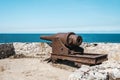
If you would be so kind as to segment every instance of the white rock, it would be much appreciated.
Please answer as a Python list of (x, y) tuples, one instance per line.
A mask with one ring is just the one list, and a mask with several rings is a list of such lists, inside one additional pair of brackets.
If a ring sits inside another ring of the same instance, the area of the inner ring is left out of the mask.
[(115, 68), (115, 69), (112, 70), (111, 74), (116, 78), (120, 78), (120, 69)]
[[(99, 65), (88, 67), (90, 66), (83, 66), (85, 65), (81, 66), (81, 68), (77, 70), (73, 73), (72, 72), (72, 77), (77, 76), (75, 78), (77, 79), (75, 80), (79, 79), (82, 80), (86, 79), (84, 80), (108, 80), (108, 74), (110, 73), (116, 78), (120, 78), (120, 62), (114, 60), (110, 61), (102, 62), (104, 63)], [(79, 75), (78, 74), (80, 74), (80, 78)], [(72, 78), (70, 79), (72, 80)]]
[(86, 65), (82, 65), (80, 69), (79, 70), (84, 72), (88, 72), (90, 69), (90, 67)]
[(52, 49), (48, 44), (44, 43), (20, 43), (16, 42), (18, 43), (13, 43), (15, 50), (16, 54), (24, 54), (26, 56), (30, 56), (35, 57), (39, 55), (37, 54), (45, 54), (43, 55), (48, 54), (50, 54), (52, 51)]

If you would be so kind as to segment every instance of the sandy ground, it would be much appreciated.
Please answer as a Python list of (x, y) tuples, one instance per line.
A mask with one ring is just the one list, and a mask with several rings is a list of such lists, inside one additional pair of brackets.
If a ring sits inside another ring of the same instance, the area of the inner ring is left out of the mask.
[(42, 62), (41, 63), (40, 59), (34, 58), (21, 58), (19, 59), (4, 59), (0, 60), (0, 80), (67, 80), (69, 75), (73, 72), (72, 71), (64, 69), (59, 68), (52, 65), (50, 64), (52, 63)]

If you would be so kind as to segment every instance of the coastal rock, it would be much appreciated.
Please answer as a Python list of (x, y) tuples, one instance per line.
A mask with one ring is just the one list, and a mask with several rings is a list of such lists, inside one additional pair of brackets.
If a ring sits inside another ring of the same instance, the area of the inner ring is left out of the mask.
[(112, 70), (111, 73), (115, 78), (120, 78), (120, 69), (116, 68)]
[(12, 43), (7, 43), (5, 44), (0, 44), (0, 59), (6, 58), (10, 56), (15, 54), (14, 49), (14, 47)]
[(45, 55), (48, 54), (48, 55), (52, 52), (52, 48), (46, 43), (13, 43), (15, 49), (15, 53), (18, 54), (23, 54), (27, 57), (41, 57), (41, 55)]
[(81, 68), (80, 68), (76, 71), (74, 72), (70, 75), (68, 80), (111, 80), (111, 78), (114, 78), (112, 80), (115, 80), (120, 79), (120, 62), (118, 61), (113, 60), (111, 61), (106, 61), (101, 64), (102, 65), (91, 66), (87, 66), (87, 68), (86, 70), (86, 66), (81, 66)]
[(50, 53), (52, 53), (52, 48), (46, 43), (40, 43), (36, 42), (35, 44), (35, 42), (31, 43), (26, 43), (17, 42), (13, 43), (10, 43), (0, 44), (0, 60), (2, 58), (6, 58), (10, 56), (11, 56), (15, 55), (13, 56), (18, 58), (21, 57), (45, 57), (43, 56), (48, 57), (50, 56)]

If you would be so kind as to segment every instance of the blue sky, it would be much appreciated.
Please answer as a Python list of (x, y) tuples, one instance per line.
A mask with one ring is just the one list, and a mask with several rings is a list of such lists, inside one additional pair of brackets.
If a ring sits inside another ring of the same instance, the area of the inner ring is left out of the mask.
[(69, 32), (71, 31), (81, 33), (120, 33), (120, 0), (0, 0), (0, 33), (37, 33), (62, 32)]

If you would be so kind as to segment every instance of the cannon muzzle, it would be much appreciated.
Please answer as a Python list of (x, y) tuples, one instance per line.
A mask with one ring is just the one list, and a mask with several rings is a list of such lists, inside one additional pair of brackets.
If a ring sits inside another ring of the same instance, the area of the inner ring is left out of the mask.
[(56, 37), (54, 36), (41, 36), (40, 39), (42, 39), (51, 41)]

